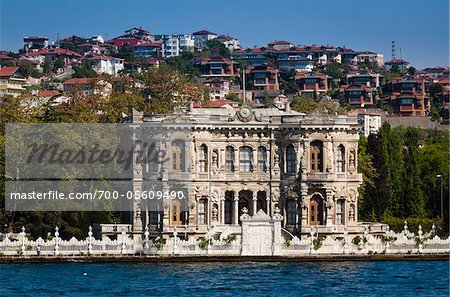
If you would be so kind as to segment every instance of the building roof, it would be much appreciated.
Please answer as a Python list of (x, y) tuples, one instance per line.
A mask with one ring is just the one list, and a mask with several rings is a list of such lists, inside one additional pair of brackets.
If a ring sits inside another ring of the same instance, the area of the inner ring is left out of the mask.
[(146, 41), (148, 42), (141, 43), (135, 46), (136, 47), (146, 47), (151, 46), (156, 47), (160, 47), (162, 46), (162, 42), (156, 42)]
[(12, 76), (15, 72), (19, 71), (19, 67), (0, 67), (0, 77), (7, 77)]
[(39, 96), (45, 97), (49, 97), (53, 96), (58, 95), (61, 93), (55, 90), (39, 90), (38, 95)]
[(39, 56), (54, 55), (61, 56), (63, 55), (68, 56), (72, 56), (81, 57), (81, 55), (75, 52), (65, 49), (60, 48), (57, 48), (53, 49), (43, 49), (36, 52), (30, 53), (28, 53), (22, 56)]
[(201, 31), (194, 32), (193, 35), (217, 35), (217, 34), (207, 30), (199, 30)]
[(143, 27), (134, 27), (125, 31), (127, 34), (127, 32), (131, 32), (132, 30), (136, 30), (140, 32), (150, 34), (150, 31), (147, 30), (142, 28)]
[(226, 35), (220, 35), (216, 38), (218, 39), (222, 39), (230, 41), (232, 40), (236, 40), (236, 38)]
[(48, 40), (48, 37), (46, 36), (27, 36), (23, 38), (25, 40), (23, 41), (28, 40), (34, 40), (39, 39), (44, 40)]
[(390, 60), (384, 63), (387, 64), (408, 64), (409, 62), (405, 60), (401, 59), (393, 59), (395, 60)]
[(71, 78), (63, 83), (64, 85), (81, 84), (90, 84), (98, 80), (95, 78)]
[(0, 54), (0, 60), (12, 60), (13, 58), (3, 54)]
[(125, 60), (121, 58), (117, 58), (109, 56), (95, 55), (97, 56), (95, 56), (84, 58), (86, 60)]

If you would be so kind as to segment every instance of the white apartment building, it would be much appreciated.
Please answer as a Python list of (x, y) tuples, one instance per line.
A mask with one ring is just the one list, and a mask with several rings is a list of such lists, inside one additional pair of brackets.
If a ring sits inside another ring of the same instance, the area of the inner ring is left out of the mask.
[(361, 63), (365, 61), (366, 60), (377, 65), (381, 67), (384, 65), (384, 56), (381, 54), (370, 52), (359, 52), (357, 56), (356, 57), (357, 63)]
[(162, 54), (163, 58), (167, 58), (172, 57), (179, 56), (181, 52), (192, 51), (194, 50), (194, 46), (195, 44), (193, 36), (188, 34), (173, 34), (169, 35), (163, 35), (161, 39), (162, 45)]

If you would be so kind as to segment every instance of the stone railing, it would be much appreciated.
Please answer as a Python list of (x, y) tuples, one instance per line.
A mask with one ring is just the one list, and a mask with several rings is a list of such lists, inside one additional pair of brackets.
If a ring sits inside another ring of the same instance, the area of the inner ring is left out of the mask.
[[(46, 240), (39, 238), (35, 240), (28, 240), (24, 227), (15, 240), (7, 238), (0, 242), (0, 257), (65, 257), (94, 256), (92, 257), (131, 255), (149, 256), (242, 256), (242, 239), (240, 235), (219, 239), (207, 238), (183, 240), (178, 237), (175, 230), (173, 236), (165, 239), (161, 238), (149, 239), (149, 228), (144, 231), (143, 238), (139, 237), (138, 240), (131, 238), (124, 228), (116, 240), (105, 238), (101, 240), (95, 239), (92, 235), (92, 227), (89, 228), (88, 237), (82, 241), (75, 238), (68, 240), (62, 240), (59, 236), (59, 231), (56, 226), (53, 237)], [(281, 247), (280, 256), (298, 256), (311, 254), (326, 255), (333, 255), (402, 254), (450, 254), (450, 238), (442, 239), (437, 236), (434, 226), (429, 233), (424, 234), (420, 225), (417, 234), (410, 232), (405, 221), (405, 228), (400, 234), (387, 229), (384, 236), (377, 236), (370, 234), (366, 226), (364, 233), (359, 235), (349, 235), (348, 230), (344, 230), (342, 236), (332, 237), (323, 237), (313, 231), (305, 238), (301, 239), (294, 237), (289, 240), (285, 240)]]

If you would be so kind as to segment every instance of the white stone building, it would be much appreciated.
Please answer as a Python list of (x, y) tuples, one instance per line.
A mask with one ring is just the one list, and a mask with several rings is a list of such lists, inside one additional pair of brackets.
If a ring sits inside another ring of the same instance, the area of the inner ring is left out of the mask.
[(200, 50), (206, 46), (206, 42), (213, 39), (217, 38), (219, 36), (215, 33), (211, 32), (207, 30), (202, 30), (200, 31), (194, 32), (193, 35), (195, 42), (195, 48), (199, 50)]
[[(160, 209), (141, 209), (142, 199), (134, 200), (133, 231), (140, 234), (146, 225), (156, 235), (161, 233), (168, 237), (175, 231), (184, 236), (223, 236), (240, 233), (240, 216), (247, 209), (250, 216), (261, 210), (273, 217), (278, 207), (283, 217), (282, 226), (286, 232), (304, 236), (313, 231), (323, 234), (340, 234), (349, 228), (364, 230), (357, 226), (358, 188), (362, 181), (362, 176), (357, 170), (358, 123), (356, 117), (315, 115), (311, 116), (292, 111), (274, 108), (253, 110), (245, 105), (239, 109), (228, 108), (218, 109), (197, 108), (174, 114), (145, 116), (136, 114), (124, 121), (145, 127), (145, 123), (177, 125), (181, 132), (170, 133), (170, 139), (165, 137), (156, 146), (170, 152), (170, 162), (148, 166), (138, 162), (134, 164), (134, 191), (144, 190), (145, 183), (153, 180), (166, 181), (175, 176), (191, 184), (185, 208), (174, 202), (167, 203)], [(190, 143), (177, 139), (184, 128), (192, 133)], [(136, 144), (136, 152), (147, 151), (147, 147), (139, 148)]]

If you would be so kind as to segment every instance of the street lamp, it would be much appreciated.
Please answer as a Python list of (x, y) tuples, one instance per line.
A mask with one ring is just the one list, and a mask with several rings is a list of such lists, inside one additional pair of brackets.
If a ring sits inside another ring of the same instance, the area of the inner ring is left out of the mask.
[(436, 178), (439, 178), (441, 182), (441, 218), (443, 221), (443, 182), (442, 175), (438, 174), (440, 175), (436, 175)]

